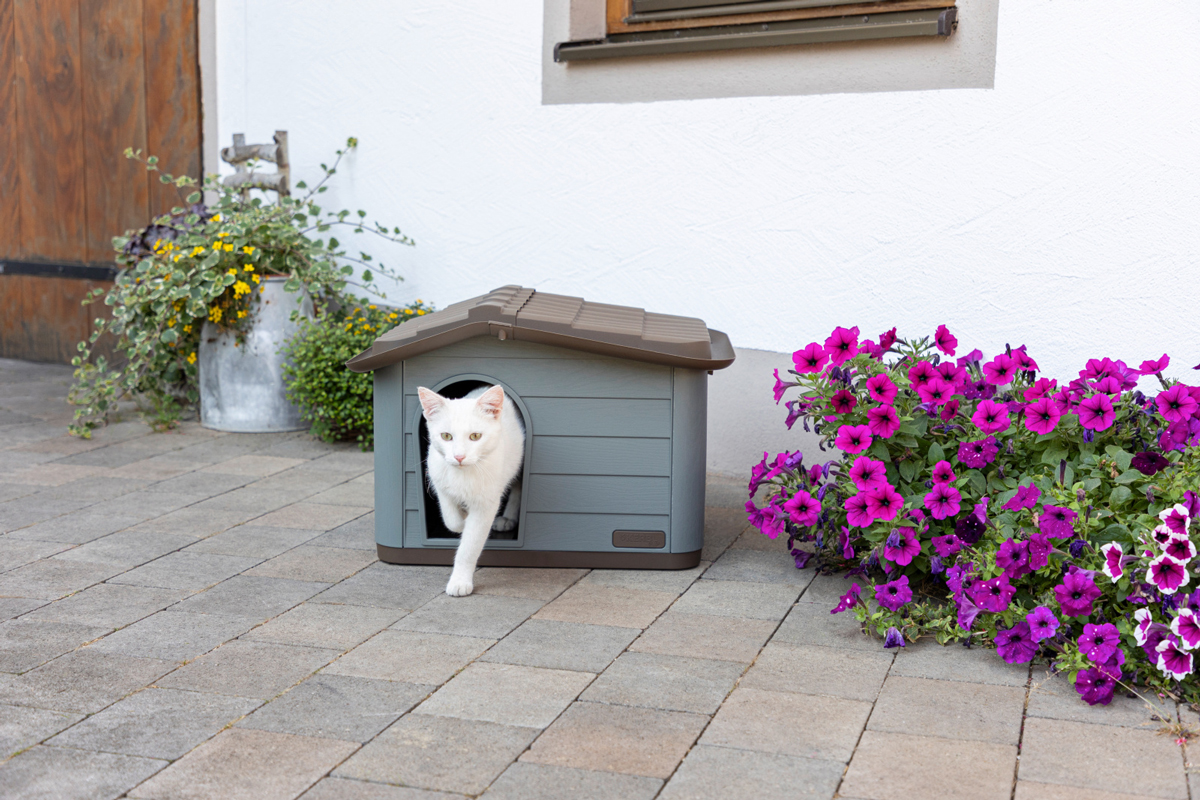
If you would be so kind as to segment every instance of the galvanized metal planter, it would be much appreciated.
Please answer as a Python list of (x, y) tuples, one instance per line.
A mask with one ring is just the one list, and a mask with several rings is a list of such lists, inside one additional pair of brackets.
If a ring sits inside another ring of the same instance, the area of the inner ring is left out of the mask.
[(312, 301), (305, 293), (300, 296), (283, 291), (287, 278), (273, 277), (263, 280), (264, 288), (254, 306), (253, 323), (242, 344), (238, 344), (236, 335), (208, 322), (204, 323), (199, 351), (200, 417), (202, 426), (220, 431), (254, 433), (295, 431), (309, 428), (301, 419), (299, 409), (286, 398), (282, 367), (286, 360), (279, 349), (299, 328), (290, 315), (299, 307), (302, 316), (313, 317)]

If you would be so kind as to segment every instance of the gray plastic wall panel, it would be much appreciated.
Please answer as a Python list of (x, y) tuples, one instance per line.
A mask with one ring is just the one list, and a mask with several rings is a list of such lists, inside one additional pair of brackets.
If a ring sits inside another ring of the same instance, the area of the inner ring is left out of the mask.
[(403, 469), (404, 423), (402, 411), (403, 391), (403, 364), (396, 364), (374, 372), (375, 480), (375, 516), (376, 542), (392, 547), (403, 547), (405, 521), (401, 488), (404, 480)]
[(671, 506), (672, 526), (670, 544), (670, 552), (690, 552), (703, 547), (706, 449), (707, 433), (707, 372), (683, 368), (674, 368)]
[(582, 361), (561, 359), (548, 368), (545, 359), (507, 358), (493, 366), (479, 358), (451, 358), (436, 352), (414, 358), (406, 362), (406, 379), (408, 391), (414, 392), (418, 386), (431, 387), (451, 376), (462, 374), (490, 374), (509, 385), (522, 397), (597, 397), (670, 399), (671, 394), (670, 367), (609, 359)]
[(671, 400), (639, 400), (572, 398), (524, 398), (526, 404), (533, 417), (535, 435), (564, 436), (596, 436), (658, 438), (668, 438), (671, 434)]
[(612, 546), (612, 531), (620, 530), (664, 531), (667, 535), (669, 544), (670, 518), (665, 515), (638, 515), (559, 513), (539, 513), (530, 511), (526, 516), (525, 549), (585, 551), (640, 552), (669, 552), (669, 547), (654, 549), (628, 548), (617, 548)]
[(536, 435), (533, 442), (532, 457), (532, 472), (538, 474), (652, 476), (669, 477), (671, 467), (671, 444), (669, 439), (657, 439)]
[(523, 501), (528, 501), (528, 512), (562, 512), (604, 514), (668, 514), (670, 510), (670, 478), (593, 476), (535, 475), (531, 477), (531, 485), (523, 495)]

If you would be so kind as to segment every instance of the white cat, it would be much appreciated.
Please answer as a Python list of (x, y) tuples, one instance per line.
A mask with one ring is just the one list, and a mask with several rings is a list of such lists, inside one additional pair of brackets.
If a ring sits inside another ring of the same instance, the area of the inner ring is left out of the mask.
[[(491, 530), (508, 531), (517, 526), (521, 500), (520, 476), (525, 446), (525, 429), (520, 414), (511, 401), (507, 402), (502, 386), (479, 387), (460, 399), (446, 398), (424, 387), (419, 387), (418, 392), (429, 434), (427, 473), (429, 481), (437, 496), (443, 521), (448, 529), (462, 534), (445, 594), (456, 597), (471, 595), (475, 567)], [(501, 498), (512, 485), (502, 514), (498, 515)]]

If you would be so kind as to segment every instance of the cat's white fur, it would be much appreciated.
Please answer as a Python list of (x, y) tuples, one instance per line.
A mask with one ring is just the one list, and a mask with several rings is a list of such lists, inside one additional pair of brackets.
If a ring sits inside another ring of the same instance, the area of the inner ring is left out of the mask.
[[(517, 526), (521, 500), (520, 474), (525, 450), (525, 428), (519, 412), (500, 386), (479, 387), (460, 399), (446, 398), (422, 386), (418, 391), (429, 433), (429, 448), (426, 462), (428, 479), (437, 496), (443, 521), (448, 529), (462, 534), (445, 594), (452, 596), (466, 596), (472, 594), (474, 569), (491, 530), (508, 531)], [(498, 513), (503, 494), (512, 486), (502, 514)]]

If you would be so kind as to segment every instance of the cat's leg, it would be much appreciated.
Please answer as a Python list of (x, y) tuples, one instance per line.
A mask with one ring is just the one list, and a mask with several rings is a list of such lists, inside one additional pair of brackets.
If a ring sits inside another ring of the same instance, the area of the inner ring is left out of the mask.
[(462, 509), (456, 501), (434, 486), (442, 519), (447, 529), (456, 533), (463, 533), (465, 517)]
[(455, 556), (453, 569), (446, 588), (446, 595), (458, 597), (470, 595), (473, 590), (473, 576), (476, 564), (489, 536), (492, 521), (499, 509), (499, 496), (488, 501), (474, 504), (468, 509), (462, 534)]
[(504, 532), (513, 530), (518, 525), (521, 502), (522, 486), (519, 479), (512, 484), (503, 512), (493, 520), (492, 530)]

